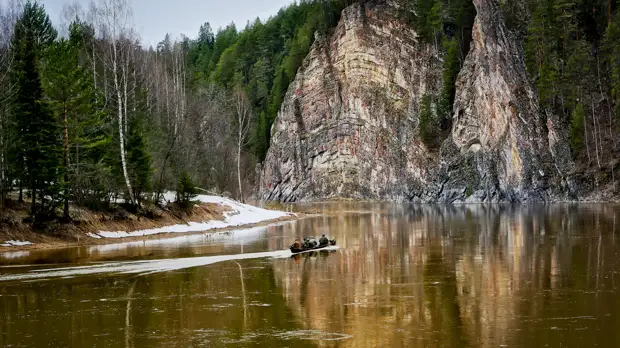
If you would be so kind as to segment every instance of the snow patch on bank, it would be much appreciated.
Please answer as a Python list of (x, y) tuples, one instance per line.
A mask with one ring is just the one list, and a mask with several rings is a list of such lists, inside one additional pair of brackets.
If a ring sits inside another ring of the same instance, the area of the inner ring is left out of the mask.
[(33, 243), (26, 241), (9, 240), (2, 244), (0, 244), (0, 246), (5, 247), (17, 246), (21, 246), (32, 245)]
[[(200, 222), (189, 222), (188, 224), (168, 226), (164, 227), (129, 232), (123, 231), (111, 232), (105, 231), (101, 231), (95, 234), (88, 234), (93, 238), (119, 238), (136, 237), (152, 235), (164, 233), (176, 233), (197, 232), (223, 228), (234, 227), (264, 222), (294, 215), (284, 212), (264, 209), (257, 207), (241, 203), (231, 199), (219, 196), (199, 195), (195, 199), (203, 203), (211, 203), (229, 207), (230, 211), (224, 213), (224, 221), (215, 220)], [(169, 201), (174, 201), (174, 193), (165, 193), (164, 198)]]

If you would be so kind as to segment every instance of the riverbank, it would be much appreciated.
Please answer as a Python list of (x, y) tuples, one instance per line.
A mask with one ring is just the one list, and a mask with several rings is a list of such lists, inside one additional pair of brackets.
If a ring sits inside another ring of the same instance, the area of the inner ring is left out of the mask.
[[(149, 207), (148, 212), (137, 215), (120, 209), (110, 212), (96, 212), (80, 207), (71, 207), (72, 223), (52, 223), (43, 230), (34, 230), (31, 224), (23, 222), (27, 214), (27, 204), (15, 204), (4, 214), (0, 228), (0, 252), (59, 248), (72, 246), (109, 244), (154, 239), (161, 239), (208, 232), (218, 232), (259, 226), (298, 219), (300, 215), (275, 210), (265, 209), (242, 203), (225, 197), (202, 195), (196, 197), (196, 203), (189, 213), (172, 203), (168, 203), (165, 208)], [(172, 201), (172, 197), (166, 196), (166, 201)]]

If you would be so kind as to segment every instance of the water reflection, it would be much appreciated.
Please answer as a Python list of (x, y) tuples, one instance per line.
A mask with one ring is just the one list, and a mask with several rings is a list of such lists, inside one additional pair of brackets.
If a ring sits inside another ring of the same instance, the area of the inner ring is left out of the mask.
[[(512, 206), (459, 206), (455, 207), (390, 205), (378, 206), (373, 212), (331, 216), (297, 223), (292, 232), (298, 236), (310, 231), (329, 230), (341, 242), (342, 250), (332, 258), (273, 264), (278, 275), (282, 277), (287, 301), (301, 321), (311, 328), (334, 329), (354, 335), (347, 346), (497, 346), (501, 344), (524, 346), (539, 345), (545, 341), (555, 346), (596, 343), (612, 347), (620, 342), (614, 328), (620, 303), (616, 283), (619, 269), (616, 238), (617, 206), (602, 205)], [(601, 330), (610, 332), (609, 336), (597, 334)]]
[[(134, 245), (103, 253), (122, 265), (123, 252), (132, 257), (146, 251), (180, 259), (183, 267), (148, 275), (80, 276), (29, 283), (0, 283), (0, 346), (160, 347), (177, 346), (333, 346), (356, 347), (399, 346), (413, 347), (582, 346), (619, 346), (620, 274), (616, 222), (620, 208), (613, 205), (494, 206), (431, 206), (433, 205), (361, 204), (326, 204), (295, 208), (322, 210), (325, 215), (262, 229), (249, 234), (217, 240), (191, 239), (190, 243), (173, 243), (144, 246)], [(264, 257), (249, 259), (232, 258), (228, 261), (208, 265), (191, 263), (200, 256), (239, 253), (258, 253), (284, 249), (294, 238), (325, 233), (338, 240), (340, 249), (281, 258)], [(149, 267), (172, 260), (147, 260)], [(79, 262), (89, 262), (89, 257), (82, 256)], [(97, 260), (102, 258), (95, 252), (90, 253)]]

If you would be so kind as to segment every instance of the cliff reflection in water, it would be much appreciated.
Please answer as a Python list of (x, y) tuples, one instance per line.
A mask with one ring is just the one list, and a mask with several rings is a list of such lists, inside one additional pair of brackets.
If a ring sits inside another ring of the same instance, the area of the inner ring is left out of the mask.
[[(616, 236), (617, 207), (607, 205), (503, 206), (459, 206), (453, 207), (392, 205), (386, 204), (366, 212), (358, 206), (326, 205), (321, 208), (334, 211), (334, 216), (304, 220), (290, 227), (297, 236), (327, 232), (338, 241), (341, 248), (337, 253), (300, 257), (294, 263), (272, 262), (288, 304), (297, 318), (309, 328), (352, 334), (347, 346), (491, 346), (502, 344), (529, 346), (543, 343), (573, 345), (577, 342), (617, 346), (620, 342), (615, 326), (620, 308), (617, 284), (620, 280)], [(357, 213), (341, 214), (356, 209)], [(610, 335), (599, 335), (606, 330)]]
[[(620, 346), (620, 290), (620, 258), (616, 236), (620, 206), (607, 205), (498, 206), (430, 206), (367, 203), (314, 205), (298, 208), (325, 211), (326, 215), (305, 218), (291, 223), (236, 232), (228, 235), (186, 238), (80, 249), (58, 254), (33, 252), (22, 258), (4, 260), (21, 266), (0, 267), (2, 275), (38, 273), (49, 267), (67, 271), (68, 277), (0, 281), (0, 346), (29, 347), (210, 347), (214, 346), (309, 347), (491, 347), (506, 346), (533, 347)], [(338, 240), (339, 251), (277, 258), (294, 238), (323, 233)], [(114, 272), (90, 275), (74, 271), (106, 265), (121, 266), (138, 258), (147, 258), (139, 262), (153, 271), (137, 275)], [(261, 253), (271, 256), (243, 259), (240, 254)], [(195, 262), (224, 255), (219, 263)], [(174, 262), (175, 267), (158, 270), (156, 265)], [(31, 265), (50, 261), (56, 265)]]

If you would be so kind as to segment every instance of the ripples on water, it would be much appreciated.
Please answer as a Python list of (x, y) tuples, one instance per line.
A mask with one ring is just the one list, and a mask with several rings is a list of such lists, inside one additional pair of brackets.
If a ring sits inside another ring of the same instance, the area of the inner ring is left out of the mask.
[[(620, 347), (620, 291), (620, 265), (616, 220), (620, 215), (620, 207), (611, 205), (493, 206), (427, 206), (384, 204), (325, 204), (299, 208), (325, 211), (326, 215), (268, 227), (221, 234), (39, 252), (14, 252), (0, 256), (0, 346), (153, 347), (272, 346), (420, 347), (577, 346)], [(339, 249), (290, 257), (286, 247), (294, 238), (323, 233), (338, 239)]]

